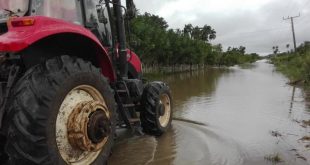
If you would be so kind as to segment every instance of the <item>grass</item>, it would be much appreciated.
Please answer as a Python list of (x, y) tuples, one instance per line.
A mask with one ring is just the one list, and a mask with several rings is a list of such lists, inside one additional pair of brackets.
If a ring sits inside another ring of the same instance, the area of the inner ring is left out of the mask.
[(310, 136), (305, 136), (300, 139), (302, 141), (310, 141)]
[(280, 55), (271, 59), (272, 63), (276, 66), (277, 70), (281, 72), (289, 78), (291, 82), (290, 84), (295, 85), (302, 83), (306, 86), (309, 87), (310, 81), (310, 51), (305, 52), (307, 53), (299, 54), (300, 53), (284, 54)]
[(303, 120), (302, 123), (305, 127), (310, 126), (310, 120)]
[(272, 162), (274, 164), (275, 164), (283, 162), (282, 158), (280, 157), (279, 153), (275, 153), (275, 154), (268, 155), (264, 157), (265, 159), (266, 160)]

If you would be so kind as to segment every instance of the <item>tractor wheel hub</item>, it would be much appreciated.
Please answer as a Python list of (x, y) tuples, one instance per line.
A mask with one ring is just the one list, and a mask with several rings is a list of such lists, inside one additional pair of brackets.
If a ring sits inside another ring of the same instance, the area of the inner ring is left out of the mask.
[(107, 140), (107, 139), (111, 132), (111, 124), (109, 118), (109, 114), (106, 106), (97, 101), (87, 101), (78, 103), (70, 115), (67, 126), (68, 132), (68, 139), (70, 144), (74, 147), (78, 148), (83, 151), (95, 152), (103, 148)]
[(100, 143), (101, 141), (111, 133), (111, 124), (103, 111), (96, 111), (90, 115), (88, 125), (88, 136), (91, 141), (96, 144)]

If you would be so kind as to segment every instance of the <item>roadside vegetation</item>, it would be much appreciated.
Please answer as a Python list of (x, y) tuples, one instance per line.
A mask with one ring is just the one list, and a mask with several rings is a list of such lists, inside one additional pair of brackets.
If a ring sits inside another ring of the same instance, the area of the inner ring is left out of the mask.
[(246, 54), (246, 48), (242, 46), (236, 48), (230, 47), (224, 52), (221, 44), (213, 45), (209, 42), (216, 38), (216, 31), (211, 26), (207, 25), (201, 27), (190, 24), (184, 25), (184, 29), (170, 29), (166, 21), (161, 17), (147, 13), (143, 14), (139, 14), (135, 19), (131, 21), (131, 34), (129, 39), (131, 47), (141, 58), (145, 66), (170, 66), (170, 67), (178, 65), (215, 66), (232, 66), (238, 64), (249, 63), (254, 62), (259, 59), (259, 55), (254, 53), (252, 54)]
[(277, 153), (273, 154), (267, 155), (263, 158), (265, 158), (265, 160), (269, 161), (273, 164), (277, 164), (283, 162), (282, 158), (280, 157), (279, 153)]
[(273, 49), (275, 50), (274, 55), (270, 55), (271, 62), (278, 68), (276, 69), (280, 71), (283, 73), (287, 76), (288, 76), (291, 81), (291, 84), (296, 84), (303, 83), (307, 84), (308, 87), (310, 83), (310, 42), (308, 41), (302, 44), (298, 47), (296, 52), (293, 52), (277, 53), (277, 49)]

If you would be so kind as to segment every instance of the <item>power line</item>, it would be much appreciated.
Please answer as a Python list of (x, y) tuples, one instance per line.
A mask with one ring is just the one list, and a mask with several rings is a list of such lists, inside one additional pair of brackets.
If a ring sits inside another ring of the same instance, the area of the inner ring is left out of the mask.
[(300, 17), (300, 13), (298, 16), (289, 17), (289, 16), (286, 18), (283, 17), (283, 20), (287, 20), (290, 19), (291, 21), (292, 31), (293, 37), (294, 47), (295, 53), (296, 51), (296, 40), (295, 36), (294, 23), (294, 19), (298, 17)]

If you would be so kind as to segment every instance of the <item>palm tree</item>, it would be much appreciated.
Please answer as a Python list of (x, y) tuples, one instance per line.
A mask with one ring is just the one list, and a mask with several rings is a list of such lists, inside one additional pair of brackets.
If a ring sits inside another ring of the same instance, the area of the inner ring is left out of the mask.
[(204, 25), (203, 29), (202, 27), (201, 30), (201, 34), (202, 32), (201, 36), (201, 40), (206, 41), (204, 42), (209, 42), (207, 41), (212, 40), (216, 38), (216, 34), (215, 30), (210, 27), (212, 26)]
[(277, 46), (273, 46), (272, 49), (273, 49), (273, 53), (276, 55), (279, 51), (279, 47)]
[(192, 29), (191, 38), (197, 40), (201, 39), (201, 28), (200, 28), (197, 26)]
[(286, 45), (287, 51), (289, 54), (289, 50), (290, 44), (288, 44)]
[(192, 24), (186, 24), (183, 31), (184, 31), (184, 34), (191, 38), (192, 33), (193, 29), (193, 28)]

